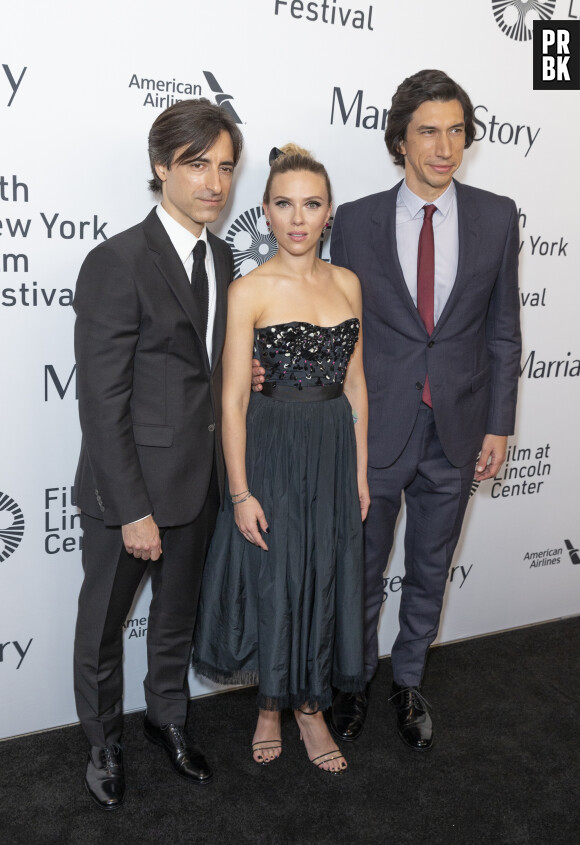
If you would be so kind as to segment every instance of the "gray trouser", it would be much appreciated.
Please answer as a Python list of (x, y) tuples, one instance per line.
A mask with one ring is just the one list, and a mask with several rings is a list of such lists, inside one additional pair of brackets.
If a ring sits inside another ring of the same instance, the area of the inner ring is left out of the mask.
[(453, 467), (446, 458), (436, 432), (432, 410), (421, 404), (413, 431), (403, 452), (394, 464), (386, 468), (369, 467), (368, 476), (372, 503), (365, 526), (365, 667), (368, 681), (372, 678), (378, 663), (378, 645), (377, 628), (383, 597), (383, 575), (393, 543), (395, 525), (401, 504), (401, 496), (404, 491), (406, 505), (405, 572), (401, 587), (399, 619), (399, 632), (392, 649), (393, 677), (396, 683), (406, 686), (419, 686), (422, 680), (428, 649), (437, 634), (448, 572), (459, 537), (474, 474), (475, 459), (464, 467)]

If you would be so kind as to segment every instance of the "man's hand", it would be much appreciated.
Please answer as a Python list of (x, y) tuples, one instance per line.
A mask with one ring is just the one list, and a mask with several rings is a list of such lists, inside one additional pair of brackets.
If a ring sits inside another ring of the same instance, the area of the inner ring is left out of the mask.
[(481, 450), (480, 456), (477, 462), (476, 469), (474, 476), (476, 481), (481, 481), (495, 476), (501, 467), (505, 459), (507, 450), (507, 436), (503, 436), (487, 434), (484, 439)]
[(135, 523), (127, 524), (122, 526), (122, 535), (125, 548), (128, 554), (132, 555), (137, 559), (157, 561), (162, 553), (161, 540), (158, 527), (151, 515)]
[(258, 392), (262, 390), (262, 383), (264, 382), (265, 370), (257, 359), (252, 359), (252, 389), (254, 392)]

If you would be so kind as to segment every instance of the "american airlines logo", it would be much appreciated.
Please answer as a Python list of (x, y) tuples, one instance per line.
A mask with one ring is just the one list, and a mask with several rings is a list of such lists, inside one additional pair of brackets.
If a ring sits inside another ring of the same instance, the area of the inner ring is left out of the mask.
[[(202, 85), (197, 82), (175, 77), (163, 78), (140, 76), (136, 73), (132, 73), (128, 87), (133, 88), (145, 95), (142, 106), (165, 109), (184, 99), (194, 97), (207, 96), (206, 92), (202, 90)], [(243, 123), (232, 104), (233, 95), (225, 93), (213, 73), (209, 71), (202, 72), (217, 105), (224, 109), (237, 124)], [(10, 82), (14, 91), (18, 83)]]
[(576, 565), (580, 565), (580, 558), (579, 549), (574, 545), (570, 539), (565, 539), (565, 544), (572, 564)]
[(213, 93), (216, 104), (225, 110), (237, 124), (241, 124), (242, 122), (232, 104), (233, 96), (229, 94), (224, 93), (214, 74), (208, 71), (202, 71), (210, 88)]

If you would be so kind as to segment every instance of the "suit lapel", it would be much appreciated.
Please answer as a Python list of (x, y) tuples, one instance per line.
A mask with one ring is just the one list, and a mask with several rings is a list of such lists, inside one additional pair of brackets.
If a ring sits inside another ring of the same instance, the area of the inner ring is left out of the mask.
[(436, 336), (453, 310), (458, 299), (462, 295), (470, 274), (470, 270), (473, 266), (473, 258), (479, 247), (479, 233), (477, 221), (479, 217), (479, 211), (470, 203), (466, 203), (462, 185), (454, 180), (456, 188), (456, 195), (458, 215), (458, 262), (456, 278), (447, 301), (434, 329), (433, 336)]
[(397, 249), (396, 226), (396, 202), (402, 180), (383, 195), (382, 203), (377, 206), (371, 218), (374, 226), (373, 238), (375, 250), (379, 256), (394, 290), (402, 298), (414, 320), (425, 333), (425, 328), (408, 288), (400, 263)]
[(190, 320), (205, 352), (205, 359), (206, 365), (209, 371), (209, 361), (207, 357), (206, 340), (203, 321), (196, 302), (191, 290), (191, 284), (183, 265), (163, 225), (159, 219), (154, 207), (143, 223), (149, 247), (156, 255), (154, 262)]
[(214, 371), (220, 359), (225, 336), (227, 305), (227, 290), (231, 277), (231, 264), (228, 260), (223, 243), (208, 230), (208, 240), (211, 247), (214, 265), (216, 284), (216, 310), (213, 330), (212, 345), (212, 363), (211, 370)]

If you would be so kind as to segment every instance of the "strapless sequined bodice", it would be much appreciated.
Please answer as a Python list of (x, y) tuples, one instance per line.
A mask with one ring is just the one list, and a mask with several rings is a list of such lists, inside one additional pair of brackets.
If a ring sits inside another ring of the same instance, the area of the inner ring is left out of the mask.
[(295, 386), (299, 389), (314, 386), (341, 384), (344, 380), (349, 359), (354, 350), (359, 335), (359, 319), (350, 318), (336, 326), (323, 327), (300, 321), (279, 324), (255, 329), (255, 344), (257, 354), (265, 370), (265, 381), (274, 384), (282, 383)]

